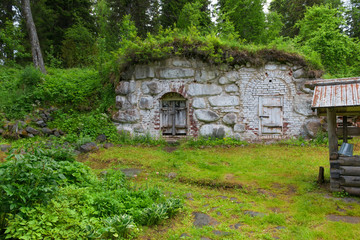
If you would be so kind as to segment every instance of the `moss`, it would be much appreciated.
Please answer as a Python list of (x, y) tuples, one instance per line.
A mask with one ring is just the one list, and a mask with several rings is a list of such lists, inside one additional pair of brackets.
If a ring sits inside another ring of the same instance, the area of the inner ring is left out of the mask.
[(121, 78), (121, 74), (134, 65), (139, 64), (146, 64), (151, 62), (163, 60), (171, 57), (178, 56), (193, 59), (197, 59), (215, 65), (222, 64), (226, 64), (233, 68), (236, 65), (244, 65), (248, 63), (256, 67), (260, 67), (269, 62), (289, 63), (298, 66), (304, 67), (308, 72), (308, 77), (320, 77), (323, 73), (322, 66), (316, 61), (304, 55), (300, 52), (289, 47), (289, 49), (278, 49), (275, 45), (270, 46), (254, 45), (244, 44), (240, 42), (229, 41), (223, 40), (213, 35), (203, 36), (192, 35), (190, 34), (185, 35), (175, 32), (164, 34), (160, 34), (156, 36), (149, 35), (147, 39), (128, 42), (124, 41), (123, 47), (116, 52), (112, 64), (111, 77), (113, 81)]

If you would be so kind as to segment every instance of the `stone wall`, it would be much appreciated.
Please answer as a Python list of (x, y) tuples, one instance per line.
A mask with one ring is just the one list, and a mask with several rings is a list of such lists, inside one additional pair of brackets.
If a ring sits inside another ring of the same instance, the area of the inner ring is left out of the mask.
[[(264, 67), (256, 68), (249, 65), (245, 66), (236, 66), (232, 68), (226, 65), (215, 66), (196, 60), (190, 59), (173, 58), (147, 65), (137, 65), (122, 74), (121, 80), (116, 88), (116, 104), (118, 111), (113, 115), (113, 119), (119, 131), (125, 131), (131, 134), (145, 134), (149, 133), (154, 136), (161, 136), (161, 99), (164, 94), (171, 92), (179, 93), (187, 100), (188, 114), (187, 118), (188, 124), (187, 135), (196, 137), (200, 136), (234, 137), (238, 139), (251, 140), (269, 138), (285, 138), (302, 134), (306, 134), (306, 123), (317, 118), (310, 107), (312, 92), (304, 87), (304, 83), (307, 79), (304, 70), (300, 67), (287, 64), (268, 63)], [(259, 115), (259, 99), (263, 96), (271, 96), (282, 97), (282, 134), (262, 134), (260, 130), (261, 126)]]

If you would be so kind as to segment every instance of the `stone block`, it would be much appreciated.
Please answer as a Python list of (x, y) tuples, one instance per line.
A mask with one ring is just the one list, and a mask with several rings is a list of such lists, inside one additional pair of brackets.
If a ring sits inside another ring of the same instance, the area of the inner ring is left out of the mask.
[(120, 81), (115, 90), (115, 93), (121, 95), (126, 95), (134, 92), (136, 88), (136, 86), (135, 81)]
[(112, 116), (113, 121), (121, 123), (132, 123), (136, 122), (140, 119), (140, 115), (138, 111), (139, 110), (133, 109), (129, 109), (127, 110), (123, 110), (125, 111), (120, 110), (113, 115), (113, 118)]
[(236, 132), (240, 133), (245, 132), (245, 124), (235, 124), (234, 127), (234, 132)]
[(266, 64), (264, 68), (266, 69), (264, 70), (276, 70), (278, 67), (278, 65), (274, 64)]
[(304, 127), (308, 135), (313, 138), (314, 137), (316, 136), (319, 131), (321, 131), (322, 127), (321, 124), (321, 120), (319, 119), (309, 119), (304, 125)]
[(153, 67), (145, 65), (137, 65), (135, 68), (135, 79), (139, 79), (152, 78), (155, 76)]
[(200, 135), (204, 137), (218, 138), (231, 137), (232, 135), (232, 131), (230, 128), (223, 125), (207, 124), (205, 125), (203, 125), (200, 129)]
[(169, 79), (174, 79), (185, 78), (194, 77), (195, 73), (196, 72), (192, 69), (176, 68), (172, 69), (163, 69), (159, 71), (159, 76), (160, 78)]
[(188, 94), (191, 96), (202, 96), (217, 95), (221, 93), (222, 92), (222, 88), (219, 86), (215, 84), (190, 84), (188, 90)]
[(306, 116), (312, 116), (313, 114), (313, 112), (311, 108), (311, 103), (312, 101), (311, 96), (295, 96), (294, 99), (294, 111), (299, 114)]
[(162, 90), (162, 86), (161, 83), (154, 81), (150, 82), (144, 82), (142, 85), (142, 92), (145, 94), (155, 95), (159, 94)]
[(236, 92), (238, 92), (239, 89), (237, 85), (236, 84), (233, 84), (229, 85), (225, 87), (225, 91), (229, 93)]
[(237, 115), (233, 113), (230, 113), (226, 114), (223, 118), (223, 122), (227, 125), (234, 125), (237, 121)]
[(192, 107), (197, 109), (201, 109), (206, 108), (206, 103), (204, 99), (202, 98), (194, 98), (192, 103)]
[(225, 76), (228, 80), (228, 82), (235, 82), (241, 79), (240, 78), (240, 77), (238, 72), (236, 71), (229, 71), (231, 72), (227, 72), (225, 75)]
[(197, 70), (195, 77), (196, 82), (205, 82), (210, 81), (216, 78), (218, 74), (217, 73), (216, 71), (203, 69), (198, 71)]
[(173, 66), (178, 67), (192, 67), (192, 66), (191, 62), (187, 60), (175, 59), (172, 62)]
[(129, 126), (122, 125), (118, 125), (120, 126), (117, 126), (117, 130), (119, 134), (123, 134), (131, 136), (133, 135), (133, 128)]
[(211, 106), (216, 107), (236, 106), (240, 105), (239, 104), (239, 98), (236, 96), (215, 96), (213, 97), (209, 97), (209, 101)]
[(116, 96), (116, 108), (120, 110), (123, 110), (131, 108), (131, 104), (130, 103), (125, 96)]
[(305, 73), (304, 69), (300, 68), (302, 69), (299, 69), (293, 72), (293, 77), (297, 79), (298, 78), (302, 78), (306, 77), (306, 71)]
[(141, 97), (139, 101), (139, 108), (144, 110), (148, 110), (153, 108), (153, 97), (149, 96), (147, 97)]
[(207, 122), (214, 122), (218, 120), (220, 118), (218, 114), (210, 110), (196, 110), (195, 113), (196, 118), (200, 121)]
[(228, 78), (223, 76), (223, 78), (222, 76), (219, 80), (219, 84), (223, 85), (226, 84), (230, 83), (229, 79)]

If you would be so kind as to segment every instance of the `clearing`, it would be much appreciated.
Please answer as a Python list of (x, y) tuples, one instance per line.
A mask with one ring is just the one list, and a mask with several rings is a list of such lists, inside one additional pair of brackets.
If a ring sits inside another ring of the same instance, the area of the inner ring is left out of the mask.
[(360, 234), (360, 199), (350, 197), (342, 193), (333, 194), (329, 192), (327, 183), (320, 186), (316, 183), (319, 166), (323, 166), (325, 170), (325, 179), (329, 179), (328, 149), (324, 147), (310, 147), (275, 145), (258, 145), (254, 144), (242, 147), (190, 149), (179, 147), (139, 147), (125, 146), (102, 149), (95, 153), (78, 156), (78, 160), (90, 166), (98, 173), (111, 168), (127, 169), (126, 173), (134, 184), (140, 186), (160, 186), (166, 194), (183, 198), (185, 203), (183, 211), (174, 218), (159, 225), (149, 228), (145, 227), (138, 238), (143, 239), (294, 239), (357, 239)]

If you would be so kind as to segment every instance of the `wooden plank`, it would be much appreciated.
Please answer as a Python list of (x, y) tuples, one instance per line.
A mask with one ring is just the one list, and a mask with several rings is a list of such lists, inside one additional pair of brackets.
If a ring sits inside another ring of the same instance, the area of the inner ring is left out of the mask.
[(347, 143), (348, 142), (347, 139), (347, 116), (343, 116), (343, 142)]
[(333, 168), (339, 168), (343, 166), (360, 166), (360, 161), (356, 160), (352, 160), (350, 159), (348, 160), (344, 160), (330, 161), (330, 167)]
[(348, 193), (352, 195), (355, 195), (360, 196), (360, 188), (354, 187), (344, 187), (344, 190)]
[(341, 182), (341, 186), (352, 187), (360, 187), (360, 177), (352, 176), (341, 176), (340, 180)]
[(341, 166), (340, 169), (340, 174), (347, 176), (360, 176), (360, 166)]
[[(360, 136), (360, 128), (355, 126), (348, 126), (347, 129), (347, 136)], [(341, 129), (337, 129), (336, 133), (338, 137), (342, 137), (343, 135), (343, 130)]]
[(328, 130), (329, 148), (329, 155), (330, 155), (334, 152), (338, 152), (338, 139), (336, 133), (336, 110), (333, 108), (327, 108), (327, 114)]
[(333, 179), (339, 179), (341, 174), (341, 170), (339, 169), (331, 169), (330, 172), (330, 177)]

